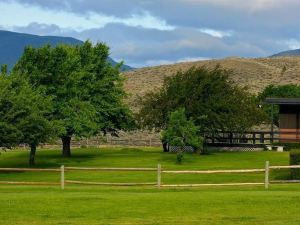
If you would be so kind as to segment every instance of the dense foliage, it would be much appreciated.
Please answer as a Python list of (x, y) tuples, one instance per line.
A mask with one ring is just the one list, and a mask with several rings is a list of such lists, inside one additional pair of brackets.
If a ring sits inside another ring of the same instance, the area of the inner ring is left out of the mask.
[[(263, 107), (265, 111), (271, 120), (271, 110), (272, 105), (264, 104), (264, 100), (267, 98), (300, 98), (300, 85), (288, 84), (286, 85), (277, 85), (279, 86), (274, 85), (270, 85), (265, 88), (259, 95), (258, 98), (260, 100), (264, 107)], [(279, 107), (275, 105), (273, 110), (274, 110), (273, 114), (274, 124), (278, 125), (279, 123)]]
[(63, 156), (71, 156), (70, 145), (72, 136), (83, 137), (87, 137), (95, 134), (101, 132), (105, 133), (109, 132), (116, 134), (118, 130), (129, 128), (132, 124), (132, 119), (130, 110), (123, 102), (125, 93), (122, 87), (123, 79), (120, 74), (119, 69), (121, 65), (114, 67), (107, 61), (109, 54), (109, 49), (105, 44), (99, 43), (94, 46), (89, 42), (85, 42), (83, 45), (73, 46), (61, 45), (54, 47), (47, 45), (40, 48), (27, 47), (24, 52), (21, 58), (12, 71), (29, 80), (35, 90), (39, 90), (47, 96), (51, 96), (52, 100), (53, 110), (49, 116), (49, 120), (54, 122), (60, 127), (58, 135), (62, 139), (63, 145)]
[(50, 139), (54, 133), (54, 126), (47, 119), (47, 115), (51, 110), (51, 99), (36, 91), (32, 90), (31, 86), (23, 79), (12, 75), (8, 76), (1, 74), (0, 79), (0, 146), (9, 148), (21, 144), (28, 144), (31, 148), (29, 164), (33, 165), (35, 161), (35, 153), (37, 145)]
[(203, 140), (198, 134), (200, 127), (195, 125), (193, 121), (186, 118), (185, 111), (182, 107), (178, 110), (173, 112), (169, 115), (169, 117), (166, 130), (163, 131), (161, 135), (162, 140), (165, 141), (171, 145), (180, 147), (180, 149), (177, 153), (177, 161), (180, 163), (182, 159), (183, 155), (183, 148), (186, 146), (190, 146), (197, 150), (203, 145)]
[(254, 125), (260, 124), (265, 118), (263, 111), (258, 106), (258, 102), (256, 98), (250, 94), (244, 89), (237, 86), (228, 79), (231, 72), (217, 67), (211, 70), (203, 67), (201, 68), (192, 68), (185, 72), (179, 72), (174, 76), (166, 78), (162, 87), (159, 91), (148, 93), (141, 101), (142, 107), (138, 116), (139, 121), (142, 127), (159, 130), (167, 128), (167, 120), (169, 113), (184, 107), (187, 118), (193, 118), (195, 124), (200, 126), (202, 132), (214, 132), (219, 130), (226, 131), (244, 131), (250, 128)]

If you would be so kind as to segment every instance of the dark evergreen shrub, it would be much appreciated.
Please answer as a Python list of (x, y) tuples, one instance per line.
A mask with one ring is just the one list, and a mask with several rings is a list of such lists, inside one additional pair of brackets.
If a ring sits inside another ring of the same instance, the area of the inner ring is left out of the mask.
[[(290, 165), (300, 165), (300, 150), (291, 150), (290, 153)], [(293, 169), (289, 170), (291, 171), (291, 179), (296, 180), (300, 180), (300, 169)]]

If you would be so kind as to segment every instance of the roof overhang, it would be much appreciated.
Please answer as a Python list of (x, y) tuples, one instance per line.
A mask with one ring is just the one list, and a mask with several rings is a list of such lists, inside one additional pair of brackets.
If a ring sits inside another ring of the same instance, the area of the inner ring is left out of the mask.
[(265, 103), (269, 104), (278, 105), (300, 105), (300, 98), (266, 98), (265, 101)]

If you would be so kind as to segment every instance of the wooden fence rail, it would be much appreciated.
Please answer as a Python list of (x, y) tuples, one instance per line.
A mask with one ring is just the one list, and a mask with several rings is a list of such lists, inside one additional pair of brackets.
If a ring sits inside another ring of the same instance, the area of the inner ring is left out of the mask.
[(0, 168), (0, 171), (16, 172), (31, 172), (29, 171), (36, 172), (58, 172), (61, 170), (59, 169), (41, 169), (25, 168)]
[(266, 170), (264, 169), (247, 169), (243, 170), (211, 170), (193, 171), (176, 171), (162, 170), (162, 173), (182, 174), (208, 174), (225, 173), (246, 173), (259, 172), (263, 172)]
[(209, 183), (205, 184), (165, 184), (160, 186), (165, 187), (198, 187), (215, 186), (247, 186), (252, 185), (250, 186), (259, 185), (264, 185), (264, 183)]
[[(228, 170), (166, 170), (162, 168), (160, 164), (158, 164), (157, 168), (99, 168), (77, 167), (66, 167), (62, 165), (59, 169), (45, 169), (23, 168), (0, 168), (0, 171), (7, 172), (60, 172), (60, 182), (36, 182), (14, 181), (0, 181), (0, 184), (25, 185), (60, 185), (62, 190), (64, 189), (66, 184), (91, 185), (114, 186), (156, 186), (157, 188), (166, 187), (194, 187), (217, 186), (239, 186), (260, 185), (264, 185), (265, 189), (268, 189), (270, 184), (277, 183), (277, 184), (288, 183), (300, 183), (300, 180), (278, 180), (270, 181), (269, 174), (270, 170), (287, 169), (292, 169), (296, 168), (300, 169), (300, 165), (282, 166), (270, 166), (268, 161), (266, 161), (264, 169), (250, 169)], [(264, 182), (227, 183), (219, 183), (185, 184), (166, 184), (162, 182), (162, 174), (204, 174), (247, 173), (261, 173), (264, 172)], [(115, 171), (148, 172), (157, 172), (157, 178), (155, 182), (125, 183), (99, 182), (83, 181), (69, 180), (65, 179), (65, 173), (69, 171), (108, 171), (106, 172)]]
[(221, 131), (212, 134), (208, 133), (204, 135), (207, 146), (226, 146), (229, 144), (238, 146), (238, 144), (260, 145), (263, 146), (267, 144), (273, 143), (275, 141), (282, 141), (284, 142), (291, 141), (291, 142), (300, 140), (300, 132), (296, 131), (259, 131), (237, 132), (225, 132)]
[(140, 183), (119, 183), (103, 182), (94, 182), (82, 181), (78, 181), (66, 180), (65, 183), (68, 184), (81, 184), (92, 185), (109, 186), (153, 186), (157, 184), (156, 182)]
[(80, 167), (65, 167), (65, 170), (70, 171), (75, 170), (92, 171), (145, 171), (143, 172), (150, 171), (156, 171), (156, 168), (96, 168)]

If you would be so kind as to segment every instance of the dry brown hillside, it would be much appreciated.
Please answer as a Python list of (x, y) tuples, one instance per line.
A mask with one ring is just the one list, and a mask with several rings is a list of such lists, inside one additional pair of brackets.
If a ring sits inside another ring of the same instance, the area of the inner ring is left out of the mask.
[(300, 84), (300, 57), (280, 57), (276, 58), (257, 58), (253, 59), (241, 58), (227, 58), (220, 60), (213, 60), (193, 62), (181, 63), (171, 65), (167, 65), (155, 67), (150, 67), (139, 69), (125, 73), (126, 78), (125, 87), (126, 91), (130, 95), (129, 100), (130, 105), (134, 108), (138, 105), (135, 100), (137, 96), (142, 96), (149, 91), (157, 89), (162, 85), (164, 77), (173, 75), (180, 70), (184, 71), (193, 66), (207, 66), (208, 68), (212, 68), (219, 64), (224, 68), (229, 69), (233, 71), (232, 80), (242, 86), (248, 86), (249, 90), (254, 93), (258, 93), (265, 87), (270, 84), (287, 84), (291, 83)]

